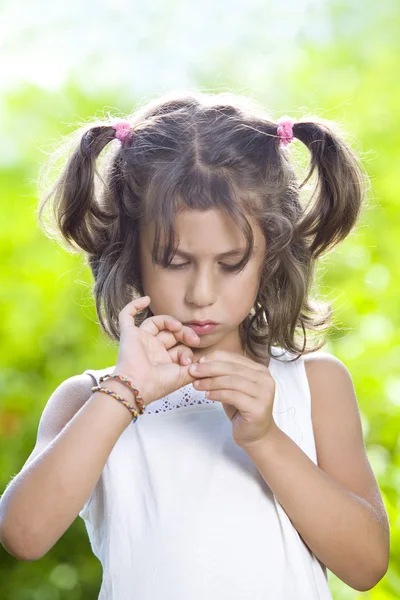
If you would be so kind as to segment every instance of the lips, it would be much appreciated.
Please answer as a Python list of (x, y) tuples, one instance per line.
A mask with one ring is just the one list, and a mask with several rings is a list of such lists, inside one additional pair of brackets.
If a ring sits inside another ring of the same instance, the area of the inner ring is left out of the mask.
[(210, 321), (193, 321), (184, 323), (186, 325), (194, 325), (203, 326), (209, 324), (217, 324), (216, 322)]

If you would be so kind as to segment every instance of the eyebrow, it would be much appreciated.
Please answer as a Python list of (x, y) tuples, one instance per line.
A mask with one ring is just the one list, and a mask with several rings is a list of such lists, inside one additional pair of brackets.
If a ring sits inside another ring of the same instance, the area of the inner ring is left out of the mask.
[[(235, 256), (243, 254), (245, 250), (243, 249), (237, 248), (239, 249), (235, 249), (216, 255), (215, 254), (215, 258), (222, 258), (230, 256)], [(188, 252), (181, 250), (178, 249), (175, 254), (178, 255), (188, 258), (192, 258), (195, 256), (194, 255)], [(164, 248), (160, 249), (164, 251)]]

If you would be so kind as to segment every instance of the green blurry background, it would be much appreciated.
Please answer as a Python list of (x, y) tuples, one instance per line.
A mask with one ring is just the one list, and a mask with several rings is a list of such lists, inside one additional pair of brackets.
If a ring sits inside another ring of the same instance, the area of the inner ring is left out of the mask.
[[(344, 126), (370, 177), (369, 205), (358, 227), (341, 246), (322, 260), (318, 274), (319, 291), (335, 307), (335, 325), (324, 349), (338, 356), (351, 371), (359, 403), (368, 455), (381, 488), (391, 525), (391, 562), (387, 574), (373, 590), (363, 593), (354, 591), (329, 572), (329, 584), (335, 600), (366, 598), (385, 600), (400, 598), (399, 471), (400, 380), (399, 293), (400, 264), (398, 259), (400, 176), (399, 162), (400, 100), (400, 6), (397, 0), (337, 2), (235, 0), (188, 2), (160, 0), (147, 3), (93, 0), (62, 2), (7, 0), (0, 15), (0, 91), (1, 279), (0, 462), (1, 492), (22, 467), (34, 447), (40, 416), (49, 396), (63, 380), (84, 370), (116, 363), (117, 349), (99, 330), (90, 291), (92, 280), (81, 256), (69, 254), (43, 235), (36, 222), (38, 172), (60, 136), (73, 130), (78, 122), (106, 113), (123, 114), (163, 92), (183, 88), (215, 92), (230, 91), (253, 98), (274, 116), (312, 114), (339, 121)], [(45, 557), (35, 562), (17, 561), (0, 546), (0, 598), (16, 600), (89, 600), (97, 598), (101, 580), (101, 565), (92, 554), (83, 521), (79, 517)], [(296, 141), (292, 151), (302, 154)]]

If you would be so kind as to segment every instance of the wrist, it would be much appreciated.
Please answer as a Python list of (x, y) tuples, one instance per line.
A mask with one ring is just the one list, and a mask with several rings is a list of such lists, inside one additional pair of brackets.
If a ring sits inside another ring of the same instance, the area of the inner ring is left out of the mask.
[[(91, 397), (91, 402), (106, 407), (110, 414), (111, 415), (120, 415), (120, 417), (125, 426), (132, 422), (133, 414), (126, 405), (111, 396), (110, 394), (102, 392), (96, 390)], [(125, 386), (116, 380), (112, 379), (103, 382), (99, 382), (99, 388), (105, 388), (117, 394), (126, 401), (137, 411), (135, 403), (128, 390), (124, 390)]]
[[(144, 390), (141, 382), (143, 380), (136, 375), (133, 375), (126, 369), (116, 366), (113, 371), (110, 371), (110, 375), (114, 376), (117, 375), (125, 378), (131, 383), (123, 382), (118, 379), (113, 377), (108, 379), (102, 383), (106, 383), (110, 381), (117, 382), (126, 390), (133, 402), (135, 407), (139, 408), (142, 403), (144, 408), (149, 402), (147, 395), (144, 394)], [(133, 388), (132, 390), (131, 384), (137, 390), (137, 394)], [(139, 395), (139, 401), (136, 400), (137, 395)], [(126, 398), (129, 402), (128, 398)]]
[(273, 417), (267, 434), (262, 438), (256, 441), (245, 444), (240, 446), (247, 452), (252, 451), (258, 452), (259, 448), (274, 447), (280, 440), (282, 436), (283, 432), (276, 423)]
[(136, 395), (134, 391), (130, 388), (128, 384), (124, 383), (117, 379), (113, 378), (108, 378), (104, 381), (99, 382), (99, 387), (107, 388), (116, 393), (133, 406), (138, 413), (139, 409), (136, 399)]

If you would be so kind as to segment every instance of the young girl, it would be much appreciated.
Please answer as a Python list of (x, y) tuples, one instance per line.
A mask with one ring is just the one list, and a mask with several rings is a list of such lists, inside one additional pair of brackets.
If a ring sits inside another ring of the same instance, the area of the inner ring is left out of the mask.
[[(344, 240), (357, 223), (365, 193), (365, 178), (359, 161), (334, 124), (322, 119), (272, 119), (248, 100), (231, 94), (169, 94), (144, 106), (128, 119), (88, 124), (78, 131), (79, 141), (61, 175), (39, 207), (51, 206), (62, 238), (73, 248), (83, 251), (92, 270), (97, 313), (103, 330), (119, 344), (117, 364), (97, 370), (89, 369), (64, 381), (52, 395), (41, 417), (36, 448), (1, 500), (1, 540), (6, 549), (22, 560), (35, 560), (47, 553), (79, 514), (84, 519), (92, 548), (104, 568), (100, 600), (293, 600), (330, 599), (327, 568), (356, 590), (370, 590), (388, 570), (389, 526), (379, 489), (365, 452), (357, 403), (350, 374), (340, 360), (319, 350), (325, 342), (307, 344), (307, 332), (322, 332), (330, 326), (331, 308), (309, 299), (317, 258)], [(312, 157), (306, 180), (299, 184), (288, 146), (295, 139), (305, 144)], [(300, 199), (300, 191), (316, 172), (316, 187), (307, 204)]]

